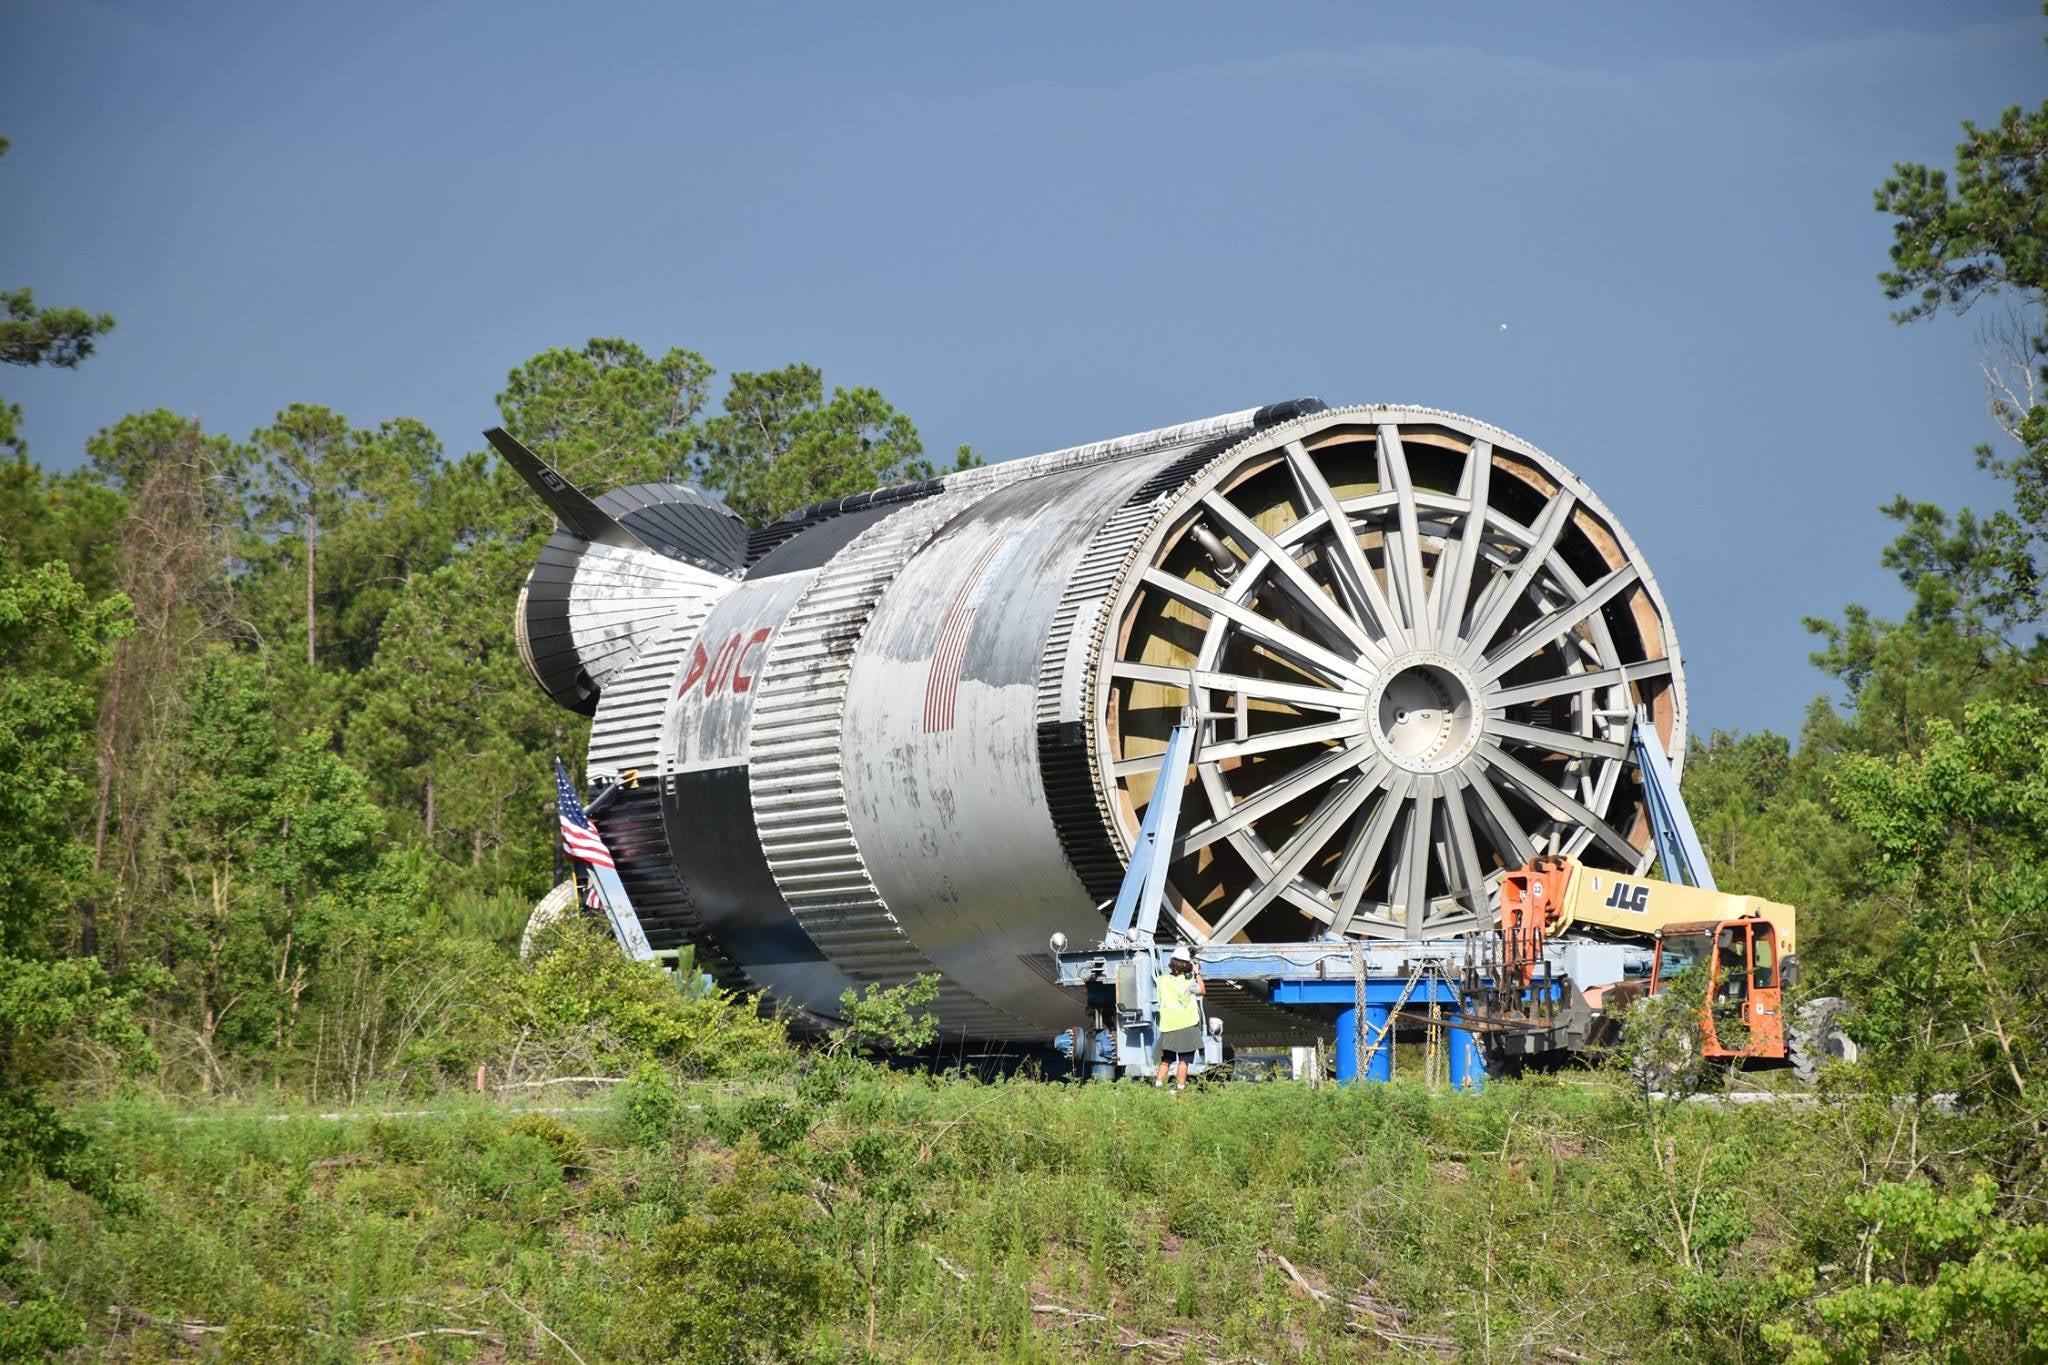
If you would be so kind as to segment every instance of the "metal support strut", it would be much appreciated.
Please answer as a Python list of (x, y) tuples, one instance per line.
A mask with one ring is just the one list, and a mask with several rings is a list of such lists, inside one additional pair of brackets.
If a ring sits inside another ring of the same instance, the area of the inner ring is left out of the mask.
[(1631, 730), (1631, 752), (1642, 779), (1649, 819), (1665, 880), (1713, 891), (1718, 888), (1673, 772), (1646, 713), (1638, 707)]
[(1166, 874), (1176, 833), (1184, 783), (1181, 777), (1188, 767), (1195, 731), (1193, 719), (1184, 715), (1169, 735), (1150, 802), (1147, 807), (1125, 877), (1120, 885), (1104, 947), (1153, 947), (1163, 898)]
[[(1207, 978), (1265, 986), (1276, 1005), (1336, 1007), (1336, 1068), (1339, 1081), (1392, 1079), (1395, 1030), (1401, 1021), (1420, 1022), (1439, 1039), (1451, 1088), (1476, 1090), (1484, 1082), (1484, 1062), (1473, 1031), (1463, 1016), (1463, 999), (1444, 968), (1452, 946), (1319, 941), (1289, 944), (1219, 942), (1214, 939), (1192, 949)], [(1186, 773), (1195, 756), (1197, 726), (1204, 713), (1187, 711), (1170, 733), (1103, 942), (1093, 948), (1070, 952), (1062, 934), (1052, 940), (1061, 985), (1087, 990), (1091, 1017), (1087, 1026), (1060, 1034), (1054, 1045), (1092, 1074), (1149, 1075), (1158, 1060), (1158, 1015), (1154, 980), (1173, 950), (1158, 937)], [(1222, 1061), (1221, 1037), (1206, 1021), (1196, 1071)], [(1405, 1013), (1411, 1005), (1426, 1005), (1426, 1013)]]
[[(1174, 949), (1158, 942), (1157, 933), (1164, 902), (1166, 875), (1176, 837), (1185, 775), (1192, 758), (1197, 720), (1185, 712), (1170, 734), (1158, 767), (1158, 775), (1111, 917), (1092, 972), (1086, 978), (1094, 1029), (1062, 1035), (1068, 1053), (1091, 1067), (1108, 1066), (1126, 1076), (1147, 1076), (1159, 1061), (1159, 1010), (1154, 982)], [(1202, 1044), (1192, 1069), (1200, 1072), (1222, 1062), (1221, 1039), (1198, 1001), (1202, 1024)], [(1062, 940), (1054, 942), (1055, 953), (1061, 952)]]
[[(638, 961), (654, 961), (658, 956), (649, 943), (637, 912), (615, 868), (584, 861), (575, 861), (579, 894), (589, 904), (593, 898), (604, 910), (615, 938), (628, 957)], [(583, 811), (586, 817), (604, 809), (628, 783), (622, 782), (602, 790)], [(595, 898), (586, 895), (583, 880), (586, 876), (594, 884)], [(602, 837), (594, 825), (589, 828), (589, 835), (603, 845)]]

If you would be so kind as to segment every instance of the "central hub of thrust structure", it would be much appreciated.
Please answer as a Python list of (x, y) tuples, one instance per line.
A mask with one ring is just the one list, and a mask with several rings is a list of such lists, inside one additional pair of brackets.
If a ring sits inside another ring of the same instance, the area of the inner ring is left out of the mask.
[[(1644, 797), (1626, 754), (1627, 723), (1640, 707), (1675, 766), (1685, 750), (1685, 695), (1676, 635), (1649, 568), (1613, 514), (1564, 466), (1507, 432), (1443, 411), (1385, 406), (1332, 409), (1300, 400), (996, 465), (807, 509), (748, 536), (701, 493), (660, 484), (615, 491), (596, 501), (626, 534), (564, 522), (521, 599), (521, 634), (535, 675), (556, 699), (593, 713), (589, 780), (623, 786), (601, 823), (655, 945), (691, 944), (722, 979), (823, 1017), (848, 987), (939, 972), (941, 1022), (959, 1035), (1037, 1039), (1074, 1021), (1076, 1000), (1054, 983), (1048, 939), (1096, 940), (1158, 781), (1184, 786), (1166, 900), (1178, 937), (1199, 944), (1441, 941), (1489, 928), (1500, 873), (1551, 852), (1633, 874), (1652, 860)], [(1290, 1015), (1244, 991), (1213, 1003), (1241, 1041), (1290, 1035)], [(1200, 722), (1191, 764), (1162, 778), (1159, 757), (1183, 712)]]

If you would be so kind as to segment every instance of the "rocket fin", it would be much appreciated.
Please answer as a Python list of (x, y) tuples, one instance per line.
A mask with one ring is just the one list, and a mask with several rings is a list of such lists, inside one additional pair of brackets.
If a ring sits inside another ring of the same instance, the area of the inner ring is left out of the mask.
[(503, 429), (494, 427), (483, 432), (490, 444), (555, 513), (562, 526), (589, 541), (620, 547), (651, 549), (638, 535), (609, 515), (547, 463)]

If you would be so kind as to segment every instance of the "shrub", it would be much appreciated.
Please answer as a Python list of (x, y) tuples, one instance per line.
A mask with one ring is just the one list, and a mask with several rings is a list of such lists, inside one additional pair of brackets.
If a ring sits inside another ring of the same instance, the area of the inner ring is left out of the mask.
[(578, 1178), (587, 1173), (589, 1165), (589, 1147), (583, 1135), (554, 1115), (530, 1112), (515, 1116), (507, 1126), (509, 1132), (534, 1138), (548, 1149), (566, 1178)]
[(1824, 1295), (1811, 1305), (1807, 1321), (1780, 1320), (1765, 1330), (1766, 1339), (1796, 1362), (1887, 1358), (2048, 1360), (2048, 1227), (2015, 1224), (1998, 1214), (1998, 1190), (1989, 1177), (1980, 1176), (1967, 1187), (1947, 1194), (1925, 1181), (1879, 1184), (1849, 1199), (1850, 1211), (1865, 1223), (1865, 1280)]
[(940, 978), (938, 973), (924, 973), (907, 982), (887, 988), (871, 983), (860, 993), (850, 988), (841, 994), (840, 1007), (846, 1023), (834, 1043), (840, 1048), (868, 1048), (910, 1053), (931, 1045), (938, 1035), (938, 1021), (928, 1008), (937, 998)]
[(795, 1347), (841, 1307), (846, 1285), (837, 1264), (817, 1235), (817, 1217), (809, 1200), (776, 1187), (769, 1162), (751, 1142), (739, 1151), (732, 1176), (708, 1192), (701, 1209), (660, 1230), (642, 1259), (640, 1281), (647, 1289), (626, 1323), (630, 1337), (617, 1346), (639, 1358), (718, 1363), (790, 1358)]
[(529, 1050), (581, 1053), (591, 1065), (628, 1070), (641, 1061), (657, 1061), (693, 1076), (718, 1077), (760, 1073), (785, 1068), (793, 1057), (781, 1022), (760, 1016), (747, 1000), (722, 991), (706, 995), (682, 991), (660, 967), (628, 959), (600, 926), (572, 920), (554, 928), (532, 966), (513, 983), (506, 1009), (530, 1034)]
[(671, 1142), (677, 1122), (683, 1111), (683, 1103), (663, 1069), (654, 1063), (644, 1061), (635, 1068), (632, 1079), (623, 1092), (626, 1120), (636, 1145), (647, 1148), (664, 1148)]

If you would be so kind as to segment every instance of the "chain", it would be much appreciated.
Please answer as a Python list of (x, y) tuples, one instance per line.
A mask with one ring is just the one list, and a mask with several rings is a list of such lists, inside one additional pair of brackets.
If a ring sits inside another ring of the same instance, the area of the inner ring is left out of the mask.
[(1447, 1057), (1444, 1050), (1444, 1038), (1441, 1005), (1442, 983), (1441, 972), (1433, 973), (1429, 995), (1428, 1021), (1425, 1037), (1424, 1079), (1426, 1086), (1433, 1090), (1441, 1088), (1447, 1083)]
[(1350, 948), (1354, 993), (1353, 1025), (1354, 1029), (1354, 1055), (1359, 1058), (1359, 1066), (1367, 1066), (1368, 1023), (1367, 1018), (1367, 979), (1364, 946), (1360, 940), (1353, 939)]

